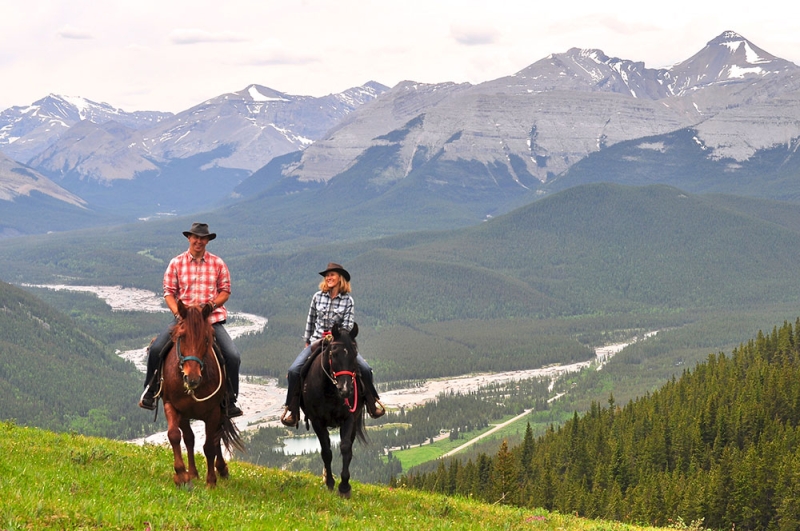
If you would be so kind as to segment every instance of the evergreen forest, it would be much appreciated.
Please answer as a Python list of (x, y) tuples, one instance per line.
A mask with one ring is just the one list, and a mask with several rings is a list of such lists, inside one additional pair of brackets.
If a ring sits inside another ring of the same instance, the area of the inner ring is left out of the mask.
[(800, 319), (793, 324), (787, 322), (738, 346), (730, 354), (716, 353), (654, 391), (620, 406), (611, 394), (605, 405), (593, 401), (589, 410), (535, 438), (529, 424), (523, 441), (518, 445), (503, 444), (497, 453), (465, 461), (457, 458), (439, 462), (436, 470), (405, 473), (395, 485), (481, 499), (488, 502), (533, 507), (603, 519), (666, 525), (678, 517), (684, 522), (701, 522), (709, 529), (791, 530), (800, 528)]

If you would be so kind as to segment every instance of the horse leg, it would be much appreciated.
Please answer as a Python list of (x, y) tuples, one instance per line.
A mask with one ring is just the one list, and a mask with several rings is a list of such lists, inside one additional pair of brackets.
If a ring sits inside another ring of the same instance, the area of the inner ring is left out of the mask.
[(224, 479), (229, 479), (229, 471), (222, 452), (221, 444), (217, 441), (216, 448), (216, 454), (215, 465), (218, 476)]
[(218, 460), (222, 460), (220, 440), (221, 414), (221, 408), (215, 407), (209, 419), (205, 420), (206, 434), (206, 439), (203, 448), (207, 463), (206, 485), (211, 488), (215, 487), (217, 482), (217, 478), (215, 466), (218, 466)]
[(332, 453), (329, 433), (327, 427), (318, 421), (312, 419), (312, 426), (317, 436), (321, 449), (321, 455), (324, 467), (323, 474), (323, 479), (329, 491), (332, 491), (335, 484), (335, 480), (331, 471)]
[(164, 403), (165, 416), (168, 423), (168, 429), (167, 433), (169, 441), (173, 451), (174, 461), (174, 469), (175, 473), (173, 479), (176, 486), (181, 486), (189, 482), (190, 478), (186, 471), (186, 468), (182, 457), (181, 440), (182, 436), (180, 426), (182, 420), (178, 412), (174, 409), (170, 403)]
[(195, 441), (195, 436), (190, 423), (190, 419), (186, 417), (182, 417), (180, 427), (183, 434), (183, 439), (187, 452), (187, 459), (189, 484), (194, 479), (199, 477), (199, 476), (196, 466), (194, 449)]
[(352, 457), (352, 450), (355, 437), (355, 425), (354, 418), (352, 415), (342, 426), (340, 430), (340, 448), (342, 459), (342, 468), (339, 489), (339, 495), (345, 499), (349, 499), (351, 494), (351, 487), (349, 483), (350, 475), (349, 468)]

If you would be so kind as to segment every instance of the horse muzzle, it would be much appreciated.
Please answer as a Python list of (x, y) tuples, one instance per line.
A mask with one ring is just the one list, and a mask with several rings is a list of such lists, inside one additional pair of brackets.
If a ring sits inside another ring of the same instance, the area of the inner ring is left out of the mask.
[(193, 391), (197, 389), (202, 381), (202, 377), (199, 375), (183, 374), (183, 380), (184, 388), (188, 391)]

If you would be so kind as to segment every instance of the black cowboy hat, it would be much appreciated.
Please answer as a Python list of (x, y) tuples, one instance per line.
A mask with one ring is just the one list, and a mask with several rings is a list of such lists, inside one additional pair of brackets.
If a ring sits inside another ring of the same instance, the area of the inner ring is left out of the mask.
[(199, 237), (206, 237), (210, 240), (216, 239), (216, 233), (209, 233), (208, 225), (204, 223), (198, 223), (196, 222), (192, 224), (191, 229), (183, 232), (183, 235), (188, 238), (191, 234)]
[(351, 278), (349, 272), (345, 269), (339, 264), (331, 262), (323, 272), (322, 270), (319, 274), (324, 277), (328, 273), (332, 271), (339, 273), (341, 275), (349, 282)]

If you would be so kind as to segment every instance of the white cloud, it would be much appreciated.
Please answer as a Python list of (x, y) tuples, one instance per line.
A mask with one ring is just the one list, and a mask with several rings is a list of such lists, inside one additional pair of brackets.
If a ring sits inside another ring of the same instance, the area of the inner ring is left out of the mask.
[(451, 25), (450, 30), (450, 34), (458, 43), (471, 46), (476, 45), (494, 44), (498, 39), (500, 35), (499, 31), (493, 27), (489, 27), (477, 25)]
[(230, 43), (243, 42), (248, 40), (246, 37), (230, 31), (218, 32), (211, 32), (199, 29), (175, 29), (170, 34), (169, 39), (173, 44), (186, 45), (205, 43)]
[(62, 38), (67, 39), (83, 40), (88, 39), (92, 39), (94, 38), (91, 33), (85, 30), (71, 26), (72, 25), (65, 25), (58, 30), (57, 35)]
[(452, 81), (477, 83), (512, 74), (553, 53), (562, 53), (573, 47), (599, 49), (613, 57), (644, 62), (650, 67), (663, 67), (687, 59), (724, 30), (736, 31), (769, 53), (800, 64), (800, 4), (763, 0), (755, 11), (746, 0), (672, 0), (668, 9), (653, 10), (652, 5), (634, 0), (563, 0), (540, 3), (523, 0), (303, 0), (287, 2), (276, 0), (105, 0), (24, 0), (0, 15), (0, 79), (14, 79), (0, 90), (0, 111), (14, 105), (26, 105), (50, 93), (76, 95), (131, 110), (181, 111), (210, 98), (257, 84), (291, 94), (326, 95), (374, 80), (391, 86), (403, 80), (433, 83)]

